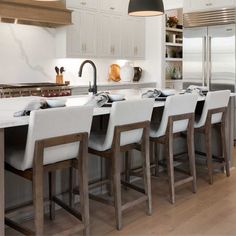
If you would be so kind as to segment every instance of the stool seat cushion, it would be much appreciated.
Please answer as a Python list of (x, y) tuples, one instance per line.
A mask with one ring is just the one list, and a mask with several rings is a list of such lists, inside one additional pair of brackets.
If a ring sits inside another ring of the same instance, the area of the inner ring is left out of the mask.
[[(115, 102), (112, 105), (108, 126), (105, 134), (103, 131), (100, 133), (95, 133), (92, 131), (90, 136), (89, 143), (89, 147), (95, 150), (100, 151), (105, 151), (112, 148), (113, 139), (114, 135), (115, 127), (120, 126), (137, 123), (141, 122), (150, 121), (153, 109), (154, 103), (154, 99), (136, 99), (134, 100)], [(141, 140), (143, 132), (143, 129), (137, 129), (121, 133), (120, 142), (120, 146), (122, 146), (135, 143), (139, 143)]]
[[(76, 158), (78, 154), (79, 143), (77, 141), (77, 143), (62, 145), (49, 148), (46, 148), (44, 152), (44, 165), (52, 164), (58, 162)], [(24, 171), (25, 170), (24, 166), (25, 150), (25, 146), (18, 147), (12, 146), (7, 146), (6, 149), (6, 159), (5, 161), (16, 169)]]
[[(195, 123), (194, 127), (197, 128), (203, 127), (205, 125), (208, 113), (209, 110), (226, 107), (228, 106), (230, 95), (230, 90), (220, 90), (222, 91), (218, 91), (208, 92), (206, 97), (202, 112), (201, 116), (196, 120), (195, 119)], [(217, 113), (219, 114), (214, 114), (212, 117), (211, 123), (214, 124), (221, 122), (222, 118), (222, 113)]]
[[(15, 168), (22, 171), (32, 168), (33, 166), (35, 144), (37, 140), (38, 141), (58, 137), (82, 133), (90, 133), (91, 124), (93, 115), (93, 107), (87, 106), (80, 107), (67, 107), (32, 111), (29, 118), (29, 123), (26, 143), (24, 143), (20, 146), (7, 144), (6, 151), (6, 162), (11, 165)], [(43, 158), (43, 164), (46, 165), (78, 157), (79, 151), (79, 142), (74, 142), (72, 143), (45, 148)]]
[[(189, 94), (185, 94), (183, 95), (176, 95), (167, 97), (160, 125), (159, 124), (155, 122), (151, 122), (150, 135), (150, 137), (154, 138), (158, 138), (166, 135), (166, 132), (168, 124), (169, 117), (181, 115), (185, 114), (194, 113), (196, 106), (198, 97), (196, 96), (198, 95)], [(173, 133), (183, 132), (187, 130), (188, 124), (188, 120), (178, 120), (180, 121), (175, 121), (173, 125)]]
[(92, 132), (89, 139), (89, 147), (92, 149), (99, 151), (105, 151), (104, 148), (105, 150), (104, 144), (106, 136), (106, 133)]

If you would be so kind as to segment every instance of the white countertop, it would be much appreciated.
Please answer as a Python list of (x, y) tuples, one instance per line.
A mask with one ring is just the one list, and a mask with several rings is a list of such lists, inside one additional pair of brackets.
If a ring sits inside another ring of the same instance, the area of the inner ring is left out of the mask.
[[(27, 125), (29, 120), (29, 116), (18, 117), (14, 117), (13, 114), (17, 111), (25, 110), (24, 109), (29, 102), (42, 99), (42, 97), (19, 97), (15, 98), (6, 98), (0, 99), (0, 128), (5, 128), (18, 126)], [(66, 97), (67, 101), (70, 105), (82, 105), (90, 98), (87, 96), (69, 96), (71, 97)], [(95, 108), (94, 111), (94, 116), (109, 114), (111, 108), (107, 107), (103, 107), (101, 108)], [(126, 95), (127, 100), (131, 99), (140, 98), (140, 91), (135, 91), (134, 89), (133, 94), (130, 90)], [(156, 101), (154, 107), (163, 107), (165, 104), (165, 102), (162, 102)], [(204, 101), (206, 97), (199, 97), (199, 101)], [(65, 97), (60, 97), (56, 99), (65, 99)], [(231, 96), (236, 96), (236, 94), (231, 94)]]

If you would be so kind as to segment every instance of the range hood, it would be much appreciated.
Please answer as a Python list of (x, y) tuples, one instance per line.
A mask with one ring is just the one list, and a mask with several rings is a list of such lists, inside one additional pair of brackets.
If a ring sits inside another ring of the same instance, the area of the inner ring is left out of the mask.
[(72, 24), (72, 17), (71, 19), (72, 11), (65, 8), (64, 3), (59, 1), (57, 2), (34, 1), (32, 0), (0, 0), (0, 22), (9, 23), (14, 23), (32, 25), (40, 26), (45, 27), (58, 27)]

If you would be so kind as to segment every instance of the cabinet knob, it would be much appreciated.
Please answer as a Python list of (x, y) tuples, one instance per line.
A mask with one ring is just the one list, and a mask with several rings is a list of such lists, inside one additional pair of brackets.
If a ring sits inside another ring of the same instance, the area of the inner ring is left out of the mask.
[(81, 2), (81, 5), (86, 5), (86, 2)]
[(115, 7), (110, 7), (110, 10), (115, 10)]

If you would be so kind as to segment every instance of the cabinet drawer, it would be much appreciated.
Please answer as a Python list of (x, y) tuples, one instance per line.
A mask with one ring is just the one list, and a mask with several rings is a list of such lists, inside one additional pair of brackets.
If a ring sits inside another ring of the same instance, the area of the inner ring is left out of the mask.
[(226, 1), (218, 0), (197, 0), (199, 1), (193, 0), (185, 0), (184, 5), (184, 12), (204, 11), (212, 10), (217, 9), (218, 9), (226, 7), (234, 7), (235, 5), (235, 0), (224, 0)]
[(67, 8), (85, 9), (87, 9), (96, 10), (98, 7), (98, 0), (66, 0), (66, 4)]
[(127, 11), (128, 7), (128, 1), (126, 0), (119, 1), (115, 0), (99, 0), (99, 7), (101, 11), (106, 12), (112, 14), (120, 14), (124, 15)]

